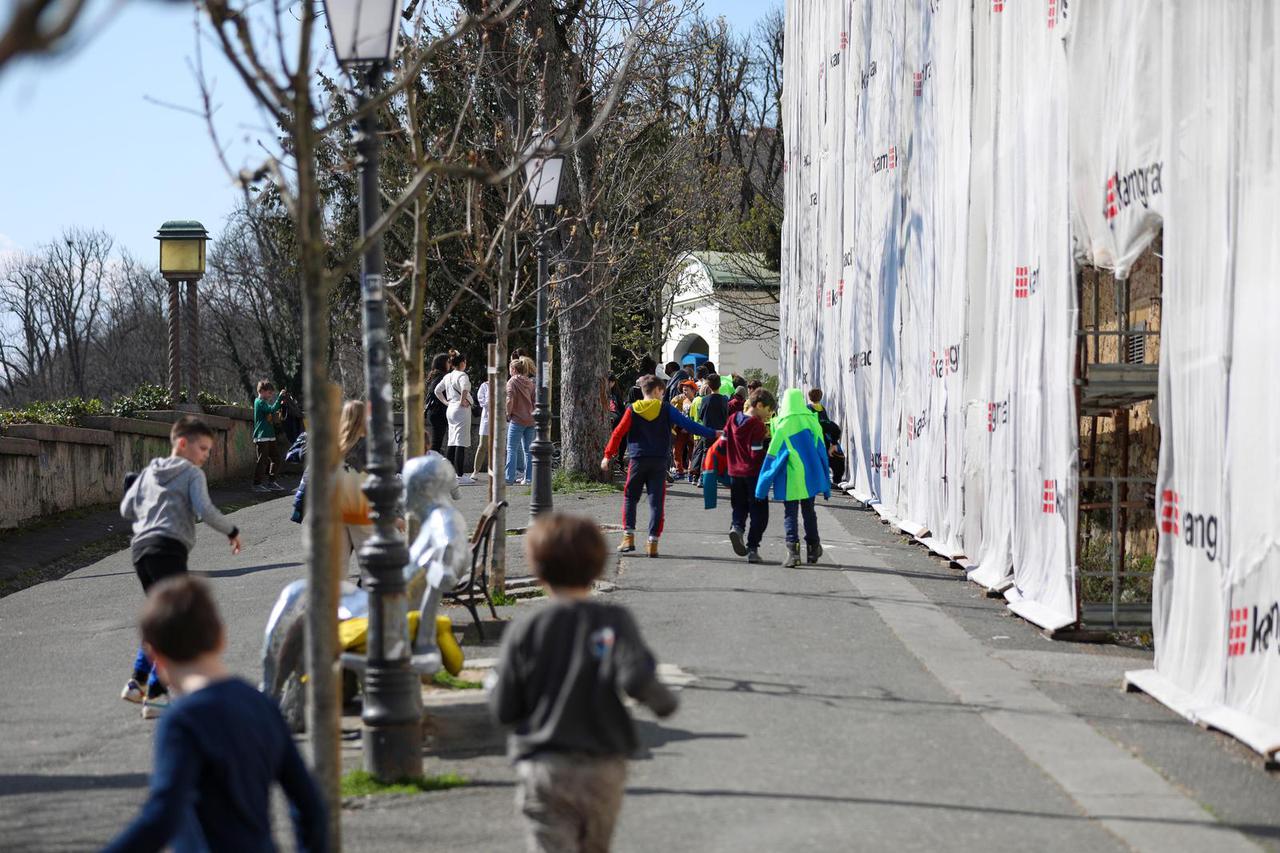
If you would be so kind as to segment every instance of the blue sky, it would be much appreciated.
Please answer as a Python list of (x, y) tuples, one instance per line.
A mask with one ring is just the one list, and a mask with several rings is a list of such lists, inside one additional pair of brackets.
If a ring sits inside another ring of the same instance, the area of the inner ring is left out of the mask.
[[(155, 229), (167, 219), (199, 219), (215, 234), (237, 199), (202, 118), (166, 105), (198, 103), (199, 91), (192, 68), (195, 58), (195, 11), (191, 5), (133, 1), (97, 0), (81, 32), (92, 35), (73, 51), (51, 59), (17, 63), (0, 74), (0, 252), (34, 248), (70, 225), (103, 228), (138, 257), (153, 263), (156, 254)], [(210, 48), (205, 50), (206, 73), (215, 83), (216, 125), (233, 167), (255, 161), (253, 139), (266, 134), (266, 125), (226, 66)], [(782, 0), (704, 0), (707, 15), (724, 15), (735, 27), (744, 30)]]

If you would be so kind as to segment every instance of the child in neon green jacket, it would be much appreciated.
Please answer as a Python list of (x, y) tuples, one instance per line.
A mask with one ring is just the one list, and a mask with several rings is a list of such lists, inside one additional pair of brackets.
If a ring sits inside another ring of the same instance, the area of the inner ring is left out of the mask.
[(831, 484), (822, 430), (817, 414), (809, 408), (803, 390), (792, 387), (784, 393), (777, 415), (771, 422), (772, 439), (756, 487), (756, 499), (767, 500), (772, 486), (774, 500), (784, 500), (784, 526), (788, 555), (783, 567), (799, 566), (799, 542), (798, 515), (803, 518), (807, 563), (817, 563), (822, 552), (814, 504), (815, 497), (820, 494), (829, 499)]

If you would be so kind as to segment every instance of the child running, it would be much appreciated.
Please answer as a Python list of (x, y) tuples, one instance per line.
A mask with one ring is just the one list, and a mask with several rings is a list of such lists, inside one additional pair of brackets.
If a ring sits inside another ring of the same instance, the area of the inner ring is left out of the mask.
[[(510, 728), (509, 751), (517, 770), (516, 804), (526, 823), (527, 850), (545, 853), (603, 853), (608, 850), (624, 793), (627, 759), (638, 746), (635, 728), (620, 695), (624, 692), (664, 718), (677, 710), (677, 698), (657, 679), (655, 658), (644, 642), (632, 616), (625, 608), (590, 597), (592, 582), (601, 575), (608, 548), (596, 524), (586, 518), (550, 512), (538, 518), (526, 535), (526, 553), (535, 578), (549, 592), (549, 604), (505, 632), (498, 663), (491, 676), (490, 709), (499, 723)], [(651, 376), (657, 384), (656, 402), (662, 404), (663, 383)]]
[[(206, 479), (202, 469), (210, 454), (214, 440), (213, 430), (198, 418), (183, 415), (170, 429), (171, 456), (153, 460), (126, 490), (120, 505), (120, 515), (132, 523), (132, 562), (145, 594), (155, 584), (171, 575), (186, 574), (188, 553), (195, 543), (195, 523), (201, 520), (228, 537), (232, 554), (238, 554), (241, 547), (238, 528), (218, 510), (209, 497)], [(135, 658), (132, 675), (121, 694), (125, 701), (142, 704), (142, 716), (146, 719), (158, 718), (167, 706), (166, 691), (146, 650), (140, 647)]]
[[(768, 523), (768, 500), (756, 498), (757, 484), (769, 444), (767, 425), (776, 408), (776, 400), (768, 390), (758, 389), (749, 396), (745, 411), (730, 415), (725, 431), (728, 471), (731, 481), (731, 519), (730, 540), (737, 555), (746, 557), (748, 563), (762, 563), (758, 550)], [(744, 529), (747, 535), (744, 543)]]
[(648, 557), (658, 557), (658, 542), (663, 530), (667, 467), (670, 454), (673, 425), (704, 438), (715, 439), (718, 432), (688, 418), (663, 399), (665, 388), (664, 383), (654, 375), (645, 375), (638, 383), (645, 398), (626, 408), (605, 449), (600, 468), (608, 477), (612, 459), (618, 455), (625, 439), (629, 463), (624, 495), (624, 533), (618, 551), (624, 553), (635, 551), (635, 531), (638, 501), (643, 489), (648, 491), (650, 507), (650, 524), (646, 552)]
[(797, 513), (803, 517), (807, 562), (814, 565), (822, 553), (813, 498), (820, 493), (829, 499), (831, 486), (825, 443), (817, 414), (808, 407), (804, 392), (798, 388), (791, 388), (784, 393), (777, 417), (771, 423), (772, 436), (765, 461), (760, 473), (755, 492), (756, 499), (767, 499), (771, 485), (776, 499), (784, 501), (784, 529), (788, 553), (784, 567), (795, 568), (800, 562), (799, 537)]
[(159, 582), (150, 593), (139, 622), (142, 644), (154, 658), (163, 679), (180, 695), (157, 729), (149, 796), (136, 820), (106, 848), (107, 853), (138, 853), (162, 850), (172, 842), (180, 850), (251, 851), (273, 850), (270, 811), (270, 788), (278, 781), (290, 801), (298, 851), (327, 851), (326, 811), (316, 786), (302, 760), (276, 703), (246, 682), (230, 676), (222, 657), (226, 644), (225, 631), (207, 584), (182, 574)]

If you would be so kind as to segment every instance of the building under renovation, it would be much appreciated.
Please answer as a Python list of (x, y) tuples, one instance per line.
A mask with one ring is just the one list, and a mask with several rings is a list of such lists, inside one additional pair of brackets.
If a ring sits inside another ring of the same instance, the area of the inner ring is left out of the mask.
[(1152, 626), (1156, 668), (1128, 674), (1129, 681), (1192, 719), (1230, 732), (1264, 754), (1280, 749), (1280, 351), (1274, 340), (1280, 327), (1280, 7), (1268, 0), (788, 0), (784, 105), (787, 183), (780, 307), (780, 373), (785, 383), (821, 386), (848, 442), (850, 491), (898, 527), (960, 566), (1024, 617), (1054, 632), (1084, 625)]

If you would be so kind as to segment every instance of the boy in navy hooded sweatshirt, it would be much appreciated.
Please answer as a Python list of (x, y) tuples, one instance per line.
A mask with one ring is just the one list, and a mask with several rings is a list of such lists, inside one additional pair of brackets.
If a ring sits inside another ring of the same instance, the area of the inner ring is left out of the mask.
[(626, 408), (605, 449), (600, 468), (608, 475), (612, 459), (618, 455), (625, 439), (629, 463), (624, 495), (624, 534), (618, 550), (624, 553), (634, 551), (637, 506), (642, 490), (648, 490), (651, 514), (646, 554), (650, 557), (658, 557), (658, 541), (663, 529), (667, 466), (671, 448), (673, 425), (699, 436), (713, 439), (720, 435), (717, 431), (688, 418), (663, 399), (665, 390), (664, 383), (655, 376), (647, 374), (637, 382), (645, 397)]

